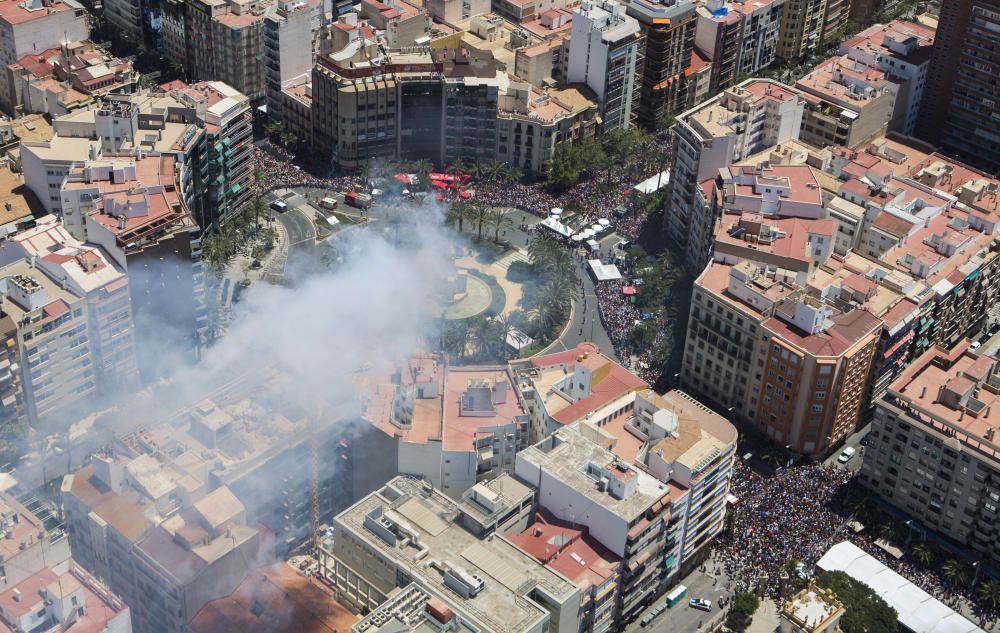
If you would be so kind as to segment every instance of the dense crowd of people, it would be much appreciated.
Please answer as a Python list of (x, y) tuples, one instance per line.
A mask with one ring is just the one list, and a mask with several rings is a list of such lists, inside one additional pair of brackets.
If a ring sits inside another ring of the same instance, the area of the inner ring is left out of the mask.
[(746, 591), (763, 584), (767, 594), (776, 595), (780, 589), (780, 575), (790, 560), (803, 563), (809, 569), (842, 534), (847, 522), (843, 516), (831, 510), (831, 502), (838, 491), (850, 478), (848, 470), (813, 464), (784, 468), (769, 478), (759, 474), (738, 458), (734, 470), (730, 493), (737, 498), (737, 505), (729, 511), (733, 513), (730, 529), (720, 536), (715, 549), (726, 574), (735, 581), (736, 591)]

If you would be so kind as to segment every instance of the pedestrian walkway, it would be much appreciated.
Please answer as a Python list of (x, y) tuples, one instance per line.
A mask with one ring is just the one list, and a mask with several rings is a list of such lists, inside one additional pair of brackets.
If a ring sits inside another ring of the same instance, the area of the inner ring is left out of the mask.
[(507, 272), (512, 264), (519, 261), (527, 263), (531, 261), (528, 254), (518, 249), (512, 249), (494, 262), (494, 266), (504, 273)]
[(747, 633), (774, 633), (778, 628), (780, 620), (778, 606), (771, 598), (766, 598), (761, 601), (759, 608), (753, 616), (751, 623), (747, 629)]

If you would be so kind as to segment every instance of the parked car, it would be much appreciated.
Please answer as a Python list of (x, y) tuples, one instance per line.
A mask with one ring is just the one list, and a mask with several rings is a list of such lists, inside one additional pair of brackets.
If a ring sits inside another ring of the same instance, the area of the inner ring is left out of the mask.
[(696, 598), (692, 598), (689, 602), (690, 607), (705, 611), (710, 611), (712, 607), (712, 602), (708, 600)]
[(856, 454), (857, 450), (853, 447), (846, 447), (843, 451), (838, 458), (838, 463), (845, 464)]
[(970, 346), (970, 351), (974, 351), (980, 348), (982, 344), (980, 341), (974, 341)]

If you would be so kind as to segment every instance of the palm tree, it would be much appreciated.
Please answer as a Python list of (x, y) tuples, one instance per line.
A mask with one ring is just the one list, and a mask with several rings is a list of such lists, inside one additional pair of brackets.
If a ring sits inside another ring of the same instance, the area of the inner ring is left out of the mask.
[(472, 209), (472, 217), (475, 221), (477, 225), (477, 242), (482, 240), (483, 225), (489, 220), (491, 211), (490, 208), (482, 205), (473, 205)]
[(987, 579), (980, 584), (977, 589), (977, 595), (984, 602), (990, 604), (994, 609), (1000, 606), (1000, 583), (992, 579)]
[(464, 232), (464, 220), (472, 218), (473, 209), (470, 204), (460, 199), (451, 204), (447, 216), (447, 221), (453, 225), (457, 223), (459, 233)]
[(855, 496), (847, 503), (847, 509), (852, 517), (856, 517), (860, 515), (865, 515), (868, 509), (869, 501), (867, 497), (863, 496)]
[(898, 535), (898, 529), (893, 520), (889, 520), (882, 524), (879, 530), (879, 536), (886, 541), (894, 541)]
[(941, 568), (941, 574), (947, 583), (953, 586), (959, 584), (962, 578), (962, 572), (961, 565), (956, 559), (949, 559), (944, 562)]
[(265, 175), (263, 171), (259, 168), (255, 168), (252, 173), (252, 178), (253, 184), (257, 193), (261, 193), (265, 179)]
[(267, 206), (262, 198), (255, 198), (250, 204), (248, 208), (250, 214), (253, 216), (255, 224), (259, 224), (261, 216), (267, 212)]
[(446, 352), (461, 359), (465, 358), (471, 337), (471, 330), (466, 320), (450, 321), (443, 334), (442, 346)]
[(934, 560), (934, 554), (930, 547), (922, 543), (913, 547), (910, 553), (913, 559), (919, 564), (924, 567), (930, 567)]
[(495, 347), (493, 357), (495, 360), (507, 361), (507, 338), (514, 329), (514, 325), (507, 316), (500, 314), (492, 318), (494, 342)]
[(496, 208), (491, 210), (489, 217), (489, 221), (494, 230), (494, 242), (499, 243), (499, 235), (501, 230), (505, 230), (512, 227), (513, 223), (508, 210), (501, 208)]
[(433, 165), (426, 159), (414, 160), (408, 164), (409, 169), (419, 177), (422, 182), (426, 181), (429, 174), (433, 168)]

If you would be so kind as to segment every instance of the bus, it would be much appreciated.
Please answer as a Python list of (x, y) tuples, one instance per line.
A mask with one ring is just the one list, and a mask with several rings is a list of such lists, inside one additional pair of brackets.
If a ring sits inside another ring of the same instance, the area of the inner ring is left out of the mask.
[(678, 585), (667, 594), (665, 603), (668, 607), (672, 607), (679, 603), (684, 597), (687, 591), (686, 585)]

